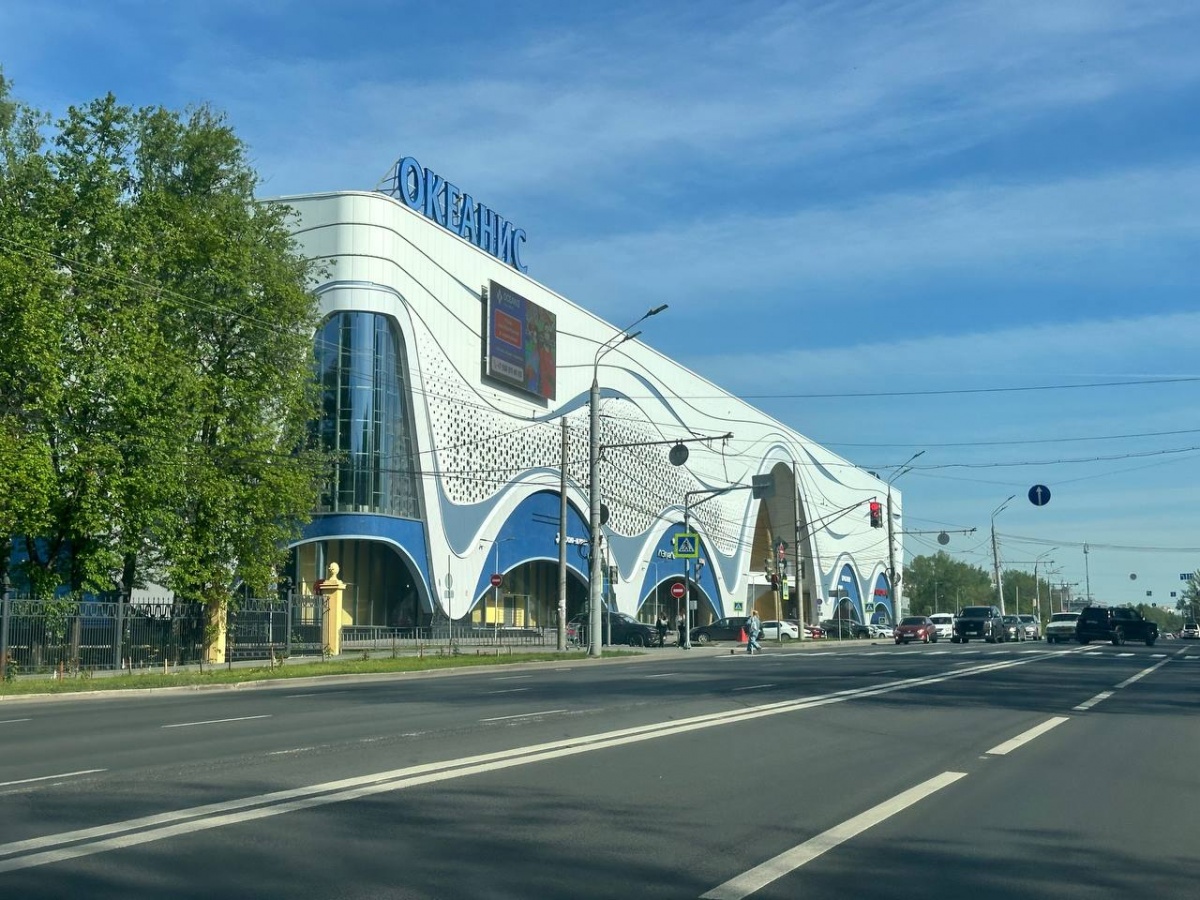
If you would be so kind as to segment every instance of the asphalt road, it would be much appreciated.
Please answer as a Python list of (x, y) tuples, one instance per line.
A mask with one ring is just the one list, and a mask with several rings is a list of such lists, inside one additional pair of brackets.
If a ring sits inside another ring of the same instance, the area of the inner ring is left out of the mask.
[(930, 645), (854, 644), (833, 649), (774, 648), (754, 657), (721, 649), (655, 651), (631, 661), (586, 661), (413, 676), (312, 680), (261, 687), (0, 703), (0, 897), (795, 898), (1194, 897), (1200, 877), (1194, 851), (1200, 800), (1199, 645), (1165, 640), (1156, 646)]

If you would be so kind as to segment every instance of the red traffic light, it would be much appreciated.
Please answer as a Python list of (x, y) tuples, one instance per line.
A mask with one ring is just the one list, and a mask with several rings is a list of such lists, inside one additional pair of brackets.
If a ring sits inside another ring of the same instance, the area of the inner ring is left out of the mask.
[(879, 501), (873, 500), (869, 502), (869, 515), (871, 527), (883, 527), (883, 514), (882, 505)]

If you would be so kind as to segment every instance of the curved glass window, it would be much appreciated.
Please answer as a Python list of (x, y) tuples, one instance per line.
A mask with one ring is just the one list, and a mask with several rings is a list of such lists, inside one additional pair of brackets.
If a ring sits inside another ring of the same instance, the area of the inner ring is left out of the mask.
[(408, 392), (405, 380), (404, 345), (389, 318), (370, 312), (339, 312), (325, 321), (315, 337), (315, 352), (322, 391), (322, 420), (317, 424), (323, 448), (338, 455), (333, 478), (322, 495), (321, 512), (366, 512), (420, 519), (420, 500)]

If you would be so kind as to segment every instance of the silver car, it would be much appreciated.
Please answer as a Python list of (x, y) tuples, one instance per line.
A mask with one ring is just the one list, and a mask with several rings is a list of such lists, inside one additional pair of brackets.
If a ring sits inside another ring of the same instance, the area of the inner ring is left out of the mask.
[(1023, 614), (1017, 617), (1024, 624), (1025, 636), (1025, 640), (1041, 640), (1042, 636), (1040, 622), (1033, 615)]

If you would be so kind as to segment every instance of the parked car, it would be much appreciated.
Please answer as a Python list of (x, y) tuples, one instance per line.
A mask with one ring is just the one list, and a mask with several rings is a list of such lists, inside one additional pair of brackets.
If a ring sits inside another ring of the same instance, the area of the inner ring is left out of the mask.
[(1195, 622), (1189, 622), (1184, 624), (1183, 628), (1179, 632), (1180, 639), (1200, 639), (1200, 625)]
[(1048, 643), (1070, 642), (1075, 639), (1076, 622), (1079, 616), (1078, 612), (1064, 612), (1053, 613), (1045, 629), (1045, 638)]
[(713, 641), (739, 641), (748, 617), (744, 616), (732, 616), (722, 618), (706, 625), (694, 627), (689, 633), (690, 642), (703, 645)]
[(1036, 617), (1030, 614), (1022, 614), (1017, 617), (1024, 625), (1025, 640), (1040, 640), (1042, 636), (1040, 622)]
[(869, 627), (849, 619), (830, 619), (821, 621), (821, 626), (829, 638), (840, 639), (847, 639), (870, 636)]
[(762, 622), (762, 629), (761, 638), (767, 640), (779, 640), (785, 642), (799, 639), (800, 634), (799, 628), (794, 622), (786, 621), (767, 620)]
[(1026, 635), (1025, 626), (1019, 616), (1010, 614), (1002, 616), (1003, 634), (1003, 640), (1008, 641), (1022, 641), (1026, 640)]
[(938, 631), (939, 638), (952, 639), (954, 635), (953, 631), (954, 621), (954, 616), (950, 613), (935, 613), (929, 616), (929, 617), (936, 627)]
[(911, 641), (918, 640), (924, 643), (936, 642), (938, 638), (937, 626), (927, 617), (921, 616), (904, 617), (894, 630), (895, 644), (906, 644)]
[(806, 624), (802, 627), (806, 629), (809, 639), (823, 639), (826, 635), (825, 631), (821, 626), (817, 625)]
[(1152, 647), (1158, 637), (1158, 627), (1156, 623), (1146, 619), (1136, 610), (1126, 607), (1114, 607), (1089, 606), (1083, 608), (1076, 623), (1076, 639), (1083, 645), (1092, 640), (1109, 640), (1114, 646), (1123, 644), (1128, 640), (1139, 640)]
[[(605, 637), (609, 637), (613, 645), (625, 645), (643, 647), (656, 646), (658, 641), (657, 631), (651, 626), (642, 623), (625, 613), (607, 611), (610, 632), (606, 631)], [(569, 640), (584, 644), (588, 642), (587, 631), (589, 620), (588, 615), (581, 615), (569, 620), (566, 630)], [(604, 628), (604, 620), (602, 616), (600, 626)]]
[(1004, 629), (1000, 611), (996, 606), (969, 606), (960, 610), (955, 617), (953, 642), (967, 643), (971, 638), (981, 638), (990, 643), (1004, 640)]
[(868, 626), (870, 630), (870, 637), (886, 639), (893, 637), (894, 627), (884, 623), (873, 623)]

